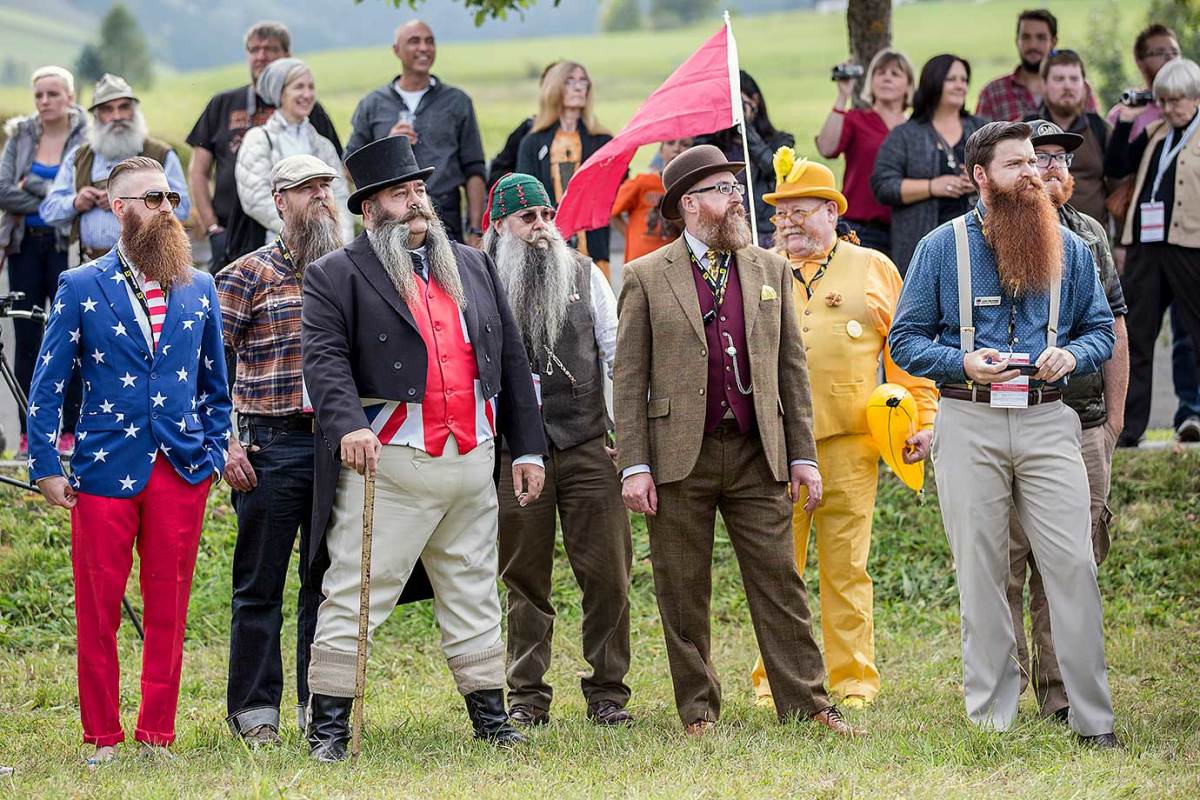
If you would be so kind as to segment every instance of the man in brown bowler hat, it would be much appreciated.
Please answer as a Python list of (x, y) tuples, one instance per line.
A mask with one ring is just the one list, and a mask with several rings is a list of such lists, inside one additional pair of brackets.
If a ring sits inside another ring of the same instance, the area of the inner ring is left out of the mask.
[(728, 161), (717, 147), (701, 145), (683, 152), (664, 171), (663, 217), (684, 222), (684, 233), (677, 241), (627, 265), (621, 297), (614, 384), (617, 441), (625, 504), (631, 511), (647, 514), (654, 578), (678, 710), (688, 734), (702, 735), (719, 720), (721, 689), (710, 659), (709, 609), (715, 513), (720, 510), (740, 566), (753, 623), (780, 718), (806, 717), (844, 735), (856, 735), (825, 693), (823, 659), (813, 638), (804, 584), (795, 567), (790, 525), (792, 505), (806, 486), (810, 512), (820, 500), (822, 486), (817, 466), (806, 359), (793, 303), (789, 265), (781, 258), (753, 245), (736, 176), (745, 164)]

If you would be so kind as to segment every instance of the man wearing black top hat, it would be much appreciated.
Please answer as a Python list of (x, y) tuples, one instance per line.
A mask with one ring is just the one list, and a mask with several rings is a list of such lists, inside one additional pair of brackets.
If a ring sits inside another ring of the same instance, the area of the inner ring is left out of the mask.
[[(1079, 236), (1090, 249), (1114, 319), (1115, 342), (1112, 357), (1101, 366), (1100, 372), (1073, 376), (1064, 389), (1063, 401), (1079, 415), (1082, 432), (1082, 450), (1090, 496), (1093, 556), (1098, 566), (1104, 561), (1110, 546), (1109, 525), (1113, 515), (1107, 505), (1113, 452), (1124, 422), (1124, 411), (1129, 375), (1129, 345), (1125, 319), (1128, 310), (1103, 224), (1069, 204), (1076, 184), (1071, 173), (1074, 152), (1084, 143), (1084, 137), (1074, 132), (1065, 132), (1054, 122), (1037, 119), (1029, 121), (1040, 178), (1057, 212), (1060, 223)], [(1013, 618), (1021, 676), (1022, 692), (1031, 679), (1043, 715), (1066, 721), (1070, 708), (1052, 641), (1048, 604), (1042, 578), (1016, 513), (1010, 518), (1010, 578), (1007, 594)], [(1029, 606), (1032, 625), (1032, 666), (1024, 632), (1024, 590), (1027, 574), (1029, 585)]]
[(305, 274), (302, 325), (303, 370), (324, 447), (317, 447), (312, 550), (328, 560), (311, 653), (308, 738), (315, 760), (344, 760), (354, 688), (359, 599), (364, 473), (376, 475), (374, 540), (370, 590), (370, 631), (384, 621), (404, 591), (419, 557), (433, 589), (443, 651), (459, 690), (464, 696), (476, 737), (508, 746), (525, 740), (509, 723), (503, 699), (504, 660), (497, 589), (497, 498), (493, 475), (496, 436), (504, 435), (511, 453), (514, 492), (522, 506), (536, 499), (543, 485), (546, 443), (526, 353), (491, 259), (479, 251), (450, 241), (426, 195), (425, 181), (434, 170), (418, 167), (407, 138), (396, 135), (365, 145), (345, 161), (359, 190), (349, 198), (350, 211), (362, 215), (365, 232), (347, 246), (311, 263)]

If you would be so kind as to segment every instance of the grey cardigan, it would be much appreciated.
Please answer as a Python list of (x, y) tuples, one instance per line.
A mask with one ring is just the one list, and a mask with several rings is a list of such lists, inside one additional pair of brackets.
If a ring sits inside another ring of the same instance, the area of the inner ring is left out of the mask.
[[(926, 180), (940, 175), (937, 141), (931, 122), (910, 120), (892, 129), (879, 149), (871, 179), (871, 188), (877, 200), (893, 209), (891, 228), (891, 257), (903, 276), (906, 272), (918, 242), (937, 226), (938, 213), (937, 198), (905, 205), (901, 199), (901, 182), (907, 178)], [(962, 118), (964, 140), (987, 122), (979, 117), (965, 114)]]
[[(41, 119), (35, 114), (24, 117), (11, 118), (5, 125), (6, 142), (0, 161), (0, 213), (0, 251), (18, 253), (24, 233), (24, 215), (36, 213), (51, 184), (30, 173), (42, 132)], [(70, 128), (63, 150), (64, 156), (83, 141), (88, 127), (88, 115), (80, 106), (74, 106), (69, 110)], [(65, 250), (69, 228), (59, 231), (59, 246)], [(18, 186), (23, 178), (26, 184)]]

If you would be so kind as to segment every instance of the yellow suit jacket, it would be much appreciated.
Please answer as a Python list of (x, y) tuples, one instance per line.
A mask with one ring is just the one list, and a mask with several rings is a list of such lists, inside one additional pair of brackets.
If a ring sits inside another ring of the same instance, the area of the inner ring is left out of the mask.
[[(814, 435), (817, 440), (840, 434), (869, 434), (865, 410), (869, 396), (878, 384), (878, 365), (882, 355), (886, 380), (908, 388), (917, 402), (920, 428), (932, 427), (939, 397), (934, 382), (906, 374), (893, 361), (886, 341), (903, 281), (893, 263), (880, 252), (840, 240), (823, 276), (817, 280), (810, 300), (802, 283), (795, 279), (796, 306), (807, 356), (814, 411)], [(818, 263), (796, 261), (792, 264), (809, 281), (818, 269)]]

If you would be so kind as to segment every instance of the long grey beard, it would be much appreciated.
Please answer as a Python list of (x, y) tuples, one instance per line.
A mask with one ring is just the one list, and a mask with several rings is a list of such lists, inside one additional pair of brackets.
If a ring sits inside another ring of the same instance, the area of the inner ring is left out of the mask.
[(570, 297), (575, 291), (575, 264), (573, 254), (557, 232), (544, 238), (546, 248), (511, 235), (498, 236), (485, 244), (485, 249), (492, 249), (500, 279), (506, 290), (517, 326), (538, 359), (546, 348), (553, 349), (561, 333), (567, 314)]
[(343, 247), (344, 243), (339, 222), (335, 214), (329, 213), (318, 207), (314, 207), (305, 215), (289, 224), (285, 223), (283, 236), (295, 267), (301, 271), (314, 261), (327, 254)]
[[(397, 220), (384, 220), (367, 233), (369, 242), (393, 285), (406, 303), (418, 298), (417, 280), (408, 246), (410, 227), (408, 223)], [(427, 220), (428, 228), (425, 237), (425, 259), (430, 279), (441, 287), (460, 309), (466, 308), (465, 295), (453, 250), (444, 228), (439, 219), (435, 216)]]
[(94, 125), (89, 132), (89, 141), (93, 150), (104, 158), (110, 161), (118, 161), (139, 155), (143, 149), (148, 133), (147, 124), (141, 110), (136, 110), (132, 121), (111, 121), (107, 123)]

